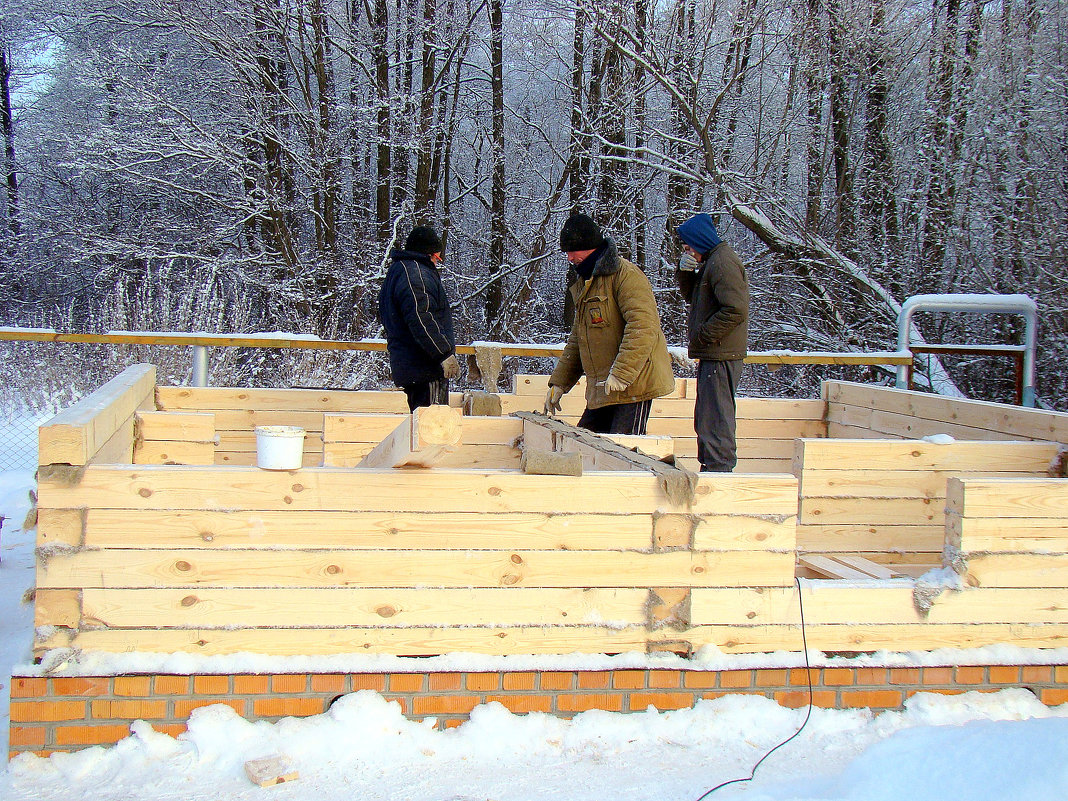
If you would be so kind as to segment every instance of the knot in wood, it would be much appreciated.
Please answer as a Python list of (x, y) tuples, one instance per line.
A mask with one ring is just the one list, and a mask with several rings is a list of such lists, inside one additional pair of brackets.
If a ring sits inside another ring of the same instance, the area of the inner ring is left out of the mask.
[(332, 564), (327, 566), (326, 572), (331, 575), (335, 575), (341, 572), (341, 568), (337, 565)]
[(378, 615), (384, 618), (389, 618), (393, 616), (397, 613), (397, 610), (393, 607), (386, 605), (384, 605), (379, 607), (375, 610)]
[(512, 554), (510, 558), (511, 562), (518, 565), (523, 563), (522, 557), (517, 554)]
[(153, 493), (152, 489), (146, 488), (142, 488), (138, 490), (138, 493), (141, 497), (146, 498), (150, 497)]
[(198, 601), (197, 597), (191, 595), (183, 598), (180, 603), (182, 607), (190, 607), (196, 604)]
[(186, 572), (190, 570), (192, 566), (188, 561), (181, 560), (175, 563), (175, 567), (178, 571), (182, 572)]
[(216, 536), (212, 532), (208, 531), (200, 532), (200, 537), (206, 542), (212, 542)]
[(510, 586), (516, 584), (520, 580), (518, 575), (513, 574), (506, 574), (502, 577), (501, 582), (503, 585)]

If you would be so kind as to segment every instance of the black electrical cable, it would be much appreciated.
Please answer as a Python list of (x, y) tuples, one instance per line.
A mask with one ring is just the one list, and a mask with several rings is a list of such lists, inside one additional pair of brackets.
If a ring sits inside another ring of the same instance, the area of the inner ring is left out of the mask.
[(808, 687), (808, 705), (805, 717), (800, 727), (789, 737), (776, 745), (761, 757), (753, 767), (748, 777), (729, 780), (712, 787), (694, 801), (702, 801), (714, 792), (729, 785), (751, 781), (760, 765), (773, 753), (797, 737), (803, 730), (811, 717), (813, 706), (813, 688), (808, 653), (801, 587), (799, 579), (795, 577), (795, 583), (797, 587), (803, 648)]

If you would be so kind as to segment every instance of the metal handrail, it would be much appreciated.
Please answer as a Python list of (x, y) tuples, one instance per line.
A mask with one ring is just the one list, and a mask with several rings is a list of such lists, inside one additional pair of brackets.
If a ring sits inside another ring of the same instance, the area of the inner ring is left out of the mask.
[[(1023, 361), (1020, 392), (1021, 405), (1031, 407), (1035, 406), (1035, 382), (1037, 339), (1037, 304), (1030, 297), (1020, 294), (1003, 295), (999, 294), (980, 295), (974, 294), (930, 294), (910, 297), (904, 302), (898, 315), (898, 351), (911, 351), (909, 342), (912, 331), (912, 318), (916, 311), (973, 312), (1018, 314), (1025, 318), (1025, 341), (1023, 347)], [(900, 389), (908, 388), (909, 365), (898, 365), (895, 386)], [(953, 348), (964, 348), (969, 346), (949, 346)], [(1014, 351), (1021, 346), (1010, 346)]]

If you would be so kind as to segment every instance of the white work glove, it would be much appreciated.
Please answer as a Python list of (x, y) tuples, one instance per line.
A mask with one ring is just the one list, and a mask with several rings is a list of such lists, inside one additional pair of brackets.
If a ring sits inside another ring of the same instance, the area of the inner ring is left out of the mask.
[(455, 355), (450, 355), (440, 363), (444, 374), (444, 379), (450, 379), (457, 378), (460, 373), (460, 367)]
[(603, 383), (606, 394), (619, 393), (625, 391), (629, 385), (617, 378), (611, 371)]
[(689, 251), (685, 251), (680, 258), (678, 267), (679, 271), (694, 272), (698, 270), (698, 263), (694, 256)]
[(561, 387), (550, 385), (546, 395), (544, 409), (544, 414), (553, 416), (561, 410), (561, 402), (564, 392)]

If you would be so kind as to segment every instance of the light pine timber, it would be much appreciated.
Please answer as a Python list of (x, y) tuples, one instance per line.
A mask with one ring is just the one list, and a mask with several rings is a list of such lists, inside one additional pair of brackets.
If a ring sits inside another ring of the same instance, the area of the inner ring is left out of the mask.
[(945, 498), (947, 478), (996, 477), (1021, 477), (1028, 474), (1019, 472), (1001, 472), (997, 471), (969, 473), (941, 471), (903, 470), (902, 471), (858, 469), (854, 471), (832, 470), (804, 470), (801, 480), (801, 494), (811, 497), (838, 497), (853, 498), (876, 497)]
[[(543, 400), (547, 392), (549, 375), (525, 374), (514, 374), (512, 384), (512, 395), (533, 395)], [(678, 398), (685, 397), (682, 393), (685, 386), (685, 379), (676, 378), (674, 389), (663, 397), (670, 398)], [(578, 381), (569, 392), (576, 393), (579, 397), (583, 397), (585, 392), (585, 377), (580, 377)]]
[(462, 437), (462, 415), (460, 410), (442, 404), (419, 408), (403, 419), (397, 427), (362, 459), (357, 467), (370, 468), (428, 467), (435, 464), (450, 447), (459, 445)]
[(182, 652), (215, 655), (249, 652), (271, 655), (307, 655), (348, 654), (362, 652), (403, 656), (421, 656), (460, 652), (505, 655), (580, 653), (618, 653), (644, 650), (647, 638), (645, 625), (614, 628), (591, 625), (582, 626), (479, 627), (461, 628), (415, 627), (395, 628), (365, 627), (290, 629), (258, 628), (221, 629), (94, 629), (79, 631), (60, 629), (38, 638), (34, 646), (36, 652), (68, 647), (109, 652), (156, 651), (169, 653)]
[(965, 582), (971, 587), (1019, 588), (1034, 587), (1068, 588), (1068, 554), (1056, 554), (975, 554), (967, 556), (963, 561)]
[[(392, 433), (407, 415), (383, 414), (342, 414), (328, 413), (323, 416), (323, 442), (328, 443), (369, 443), (376, 444)], [(463, 443), (467, 445), (493, 445), (510, 444), (522, 434), (522, 421), (516, 418), (469, 416), (463, 417)]]
[[(979, 648), (1008, 642), (1018, 647), (1044, 648), (1065, 647), (1068, 643), (1068, 624), (954, 624), (820, 625), (806, 624), (805, 641), (810, 649), (826, 651), (877, 651), (905, 652), (923, 650)], [(801, 626), (796, 625), (721, 626), (694, 626), (683, 633), (695, 649), (705, 645), (714, 646), (727, 653), (760, 653), (802, 650)]]
[(939, 421), (932, 421), (916, 417), (878, 410), (872, 410), (870, 427), (875, 431), (915, 438), (947, 434), (959, 440), (994, 441), (1021, 441), (1021, 436), (1009, 432), (993, 431), (963, 424), (956, 424)]
[[(36, 545), (40, 547), (51, 545), (64, 545), (78, 547), (84, 545), (85, 533), (86, 509), (61, 509), (39, 508), (38, 512)], [(123, 517), (128, 516), (124, 512)]]
[(941, 552), (945, 538), (944, 527), (936, 525), (902, 525), (865, 523), (861, 524), (814, 524), (798, 525), (796, 529), (798, 551), (831, 552)]
[(640, 625), (646, 621), (647, 589), (359, 589), (222, 589), (199, 587), (192, 589), (86, 589), (82, 591), (82, 625), (116, 627), (257, 627), (408, 626), (625, 625)]
[[(927, 616), (921, 615), (914, 604), (912, 580), (896, 579), (876, 583), (826, 580), (807, 580), (802, 583), (805, 620), (810, 624), (1068, 623), (1068, 589), (985, 589), (945, 590), (933, 602)], [(691, 612), (693, 625), (732, 624), (790, 624), (799, 623), (797, 589), (694, 588), (691, 592)]]
[(283, 411), (350, 412), (408, 413), (407, 401), (403, 391), (362, 391), (262, 388), (190, 387), (161, 387), (155, 392), (158, 408), (165, 411), (222, 410), (246, 411), (252, 409)]
[[(59, 481), (44, 479), (39, 484), (39, 506), (57, 508), (92, 507), (101, 508), (249, 510), (429, 511), (452, 512), (537, 512), (580, 513), (608, 508), (620, 514), (676, 510), (664, 495), (655, 476), (637, 472), (587, 473), (580, 477), (531, 476), (508, 472), (355, 470), (316, 468), (287, 472), (231, 467), (162, 466), (147, 465), (136, 468), (117, 466), (87, 467), (76, 486), (63, 486)], [(793, 515), (797, 508), (796, 479), (790, 475), (705, 474), (699, 477), (691, 512), (696, 513)]]
[[(256, 451), (228, 452), (222, 452), (216, 450), (214, 464), (222, 466), (228, 466), (243, 467), (256, 466), (258, 462), (258, 456)], [(323, 458), (321, 452), (309, 451), (306, 446), (302, 456), (302, 468), (321, 467)]]
[[(434, 468), (468, 469), (519, 470), (522, 452), (518, 448), (508, 445), (481, 445), (464, 443), (453, 447), (442, 453), (434, 463)], [(341, 467), (350, 468), (358, 466), (375, 445), (371, 443), (325, 443), (322, 458), (324, 467)]]
[[(826, 436), (826, 425), (821, 421), (793, 420), (788, 419), (780, 421), (756, 419), (737, 419), (737, 439), (775, 439), (792, 440), (800, 437), (817, 438)], [(650, 417), (647, 426), (647, 433), (651, 435), (679, 437), (695, 437), (693, 417)]]
[(946, 509), (963, 517), (1006, 518), (1062, 518), (1068, 526), (1068, 479), (1058, 478), (1035, 479), (1031, 478), (1006, 478), (1002, 479), (951, 479), (947, 486)]
[(977, 552), (1035, 552), (1068, 553), (1068, 522), (1061, 518), (963, 518), (957, 513), (949, 512), (946, 521), (946, 544), (964, 553)]
[(87, 465), (91, 458), (108, 443), (120, 428), (129, 424), (132, 444), (132, 416), (138, 410), (152, 405), (156, 371), (154, 365), (140, 364), (128, 368), (93, 392), (40, 426), (38, 434), (38, 464)]
[(944, 524), (945, 501), (941, 499), (921, 498), (817, 498), (802, 497), (799, 506), (798, 525), (817, 524), (835, 524), (852, 523), (860, 525), (896, 524), (909, 525), (928, 523), (942, 528)]
[(213, 442), (215, 435), (214, 415), (210, 413), (184, 413), (151, 411), (147, 410), (136, 413), (137, 432), (140, 438), (146, 440), (201, 442)]
[[(777, 439), (741, 438), (737, 440), (738, 460), (775, 460), (785, 465), (786, 469), (779, 472), (791, 472), (796, 439)], [(676, 455), (689, 458), (697, 457), (697, 442), (696, 437), (687, 437), (673, 436)]]
[(921, 440), (815, 439), (799, 439), (797, 443), (797, 452), (805, 470), (815, 469), (828, 470), (938, 470), (954, 472), (965, 472), (991, 469), (1001, 471), (1033, 471), (1040, 465), (1047, 464), (1057, 450), (1056, 443), (1023, 441), (1005, 442), (963, 442), (935, 443)]
[(912, 391), (878, 387), (851, 382), (825, 381), (821, 391), (822, 397), (829, 403), (840, 403), (950, 423), (957, 423), (994, 432), (1001, 432), (1025, 439), (1068, 441), (1068, 413), (1054, 412), (989, 402), (947, 397)]
[(389, 588), (422, 587), (523, 587), (786, 586), (793, 584), (794, 553), (747, 551), (642, 553), (607, 551), (450, 551), (418, 550), (323, 552), (283, 550), (127, 550), (109, 549), (52, 554), (39, 565), (36, 586), (52, 588), (223, 587), (385, 587)]
[(70, 589), (55, 589), (41, 588), (36, 591), (34, 603), (35, 626), (62, 626), (71, 628), (79, 626), (81, 619), (81, 603), (79, 590)]
[[(39, 529), (50, 533), (46, 541), (78, 545), (82, 542), (89, 548), (224, 548), (353, 549), (429, 549), (496, 550), (508, 547), (541, 550), (648, 550), (653, 526), (650, 513), (625, 515), (590, 514), (435, 512), (243, 511), (188, 511), (101, 509), (92, 508), (83, 513), (79, 510), (43, 510)], [(726, 521), (732, 536), (723, 543), (734, 548), (784, 548), (787, 539), (770, 524), (758, 519), (747, 529), (744, 518), (720, 518), (708, 517), (708, 526), (715, 529), (717, 519)]]
[(801, 556), (797, 559), (799, 564), (812, 570), (820, 577), (825, 577), (833, 579), (843, 579), (862, 580), (874, 578), (870, 574), (831, 557), (820, 555), (811, 555), (807, 556)]
[(215, 445), (210, 442), (148, 441), (139, 440), (135, 442), (133, 450), (133, 464), (177, 464), (210, 465), (215, 464)]

